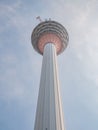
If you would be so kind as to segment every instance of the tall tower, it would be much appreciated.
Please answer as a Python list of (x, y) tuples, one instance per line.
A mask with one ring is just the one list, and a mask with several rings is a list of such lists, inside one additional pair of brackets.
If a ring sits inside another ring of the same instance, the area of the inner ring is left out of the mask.
[(49, 20), (50, 21), (46, 21), (42, 22), (36, 26), (32, 33), (31, 37), (31, 41), (33, 46), (36, 51), (42, 55), (43, 55), (42, 69), (41, 74), (40, 85), (38, 98), (36, 114), (35, 125), (34, 130), (65, 130), (64, 125), (63, 116), (61, 99), (60, 92), (59, 80), (58, 76), (57, 57), (60, 53), (64, 51), (67, 46), (69, 38), (68, 39), (68, 34), (66, 30), (62, 25), (57, 22)]

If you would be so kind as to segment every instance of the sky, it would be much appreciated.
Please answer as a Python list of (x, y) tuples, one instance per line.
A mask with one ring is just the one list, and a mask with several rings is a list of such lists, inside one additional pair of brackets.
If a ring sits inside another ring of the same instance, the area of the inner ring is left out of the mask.
[(0, 0), (0, 130), (34, 130), (34, 125), (35, 115), (38, 93), (42, 61), (42, 56), (37, 53), (33, 48), (31, 44), (31, 33), (35, 26), (39, 24), (39, 22), (35, 17), (40, 16), (43, 21), (50, 18), (60, 23), (67, 29), (69, 36), (69, 44), (65, 51), (60, 55), (58, 57), (59, 76), (61, 89), (62, 100), (63, 104), (64, 118), (65, 126), (66, 130), (98, 130), (98, 1), (96, 0)]

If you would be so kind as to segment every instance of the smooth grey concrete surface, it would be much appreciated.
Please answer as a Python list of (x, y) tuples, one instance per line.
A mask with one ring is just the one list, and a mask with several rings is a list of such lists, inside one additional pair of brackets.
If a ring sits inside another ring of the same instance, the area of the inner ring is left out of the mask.
[(41, 75), (40, 84), (38, 100), (36, 113), (35, 126), (34, 130), (63, 130), (65, 129), (64, 126), (63, 116), (62, 107), (60, 92), (60, 88), (58, 76), (57, 58), (56, 54), (56, 50), (54, 45), (50, 43), (48, 43), (47, 45), (46, 43), (44, 50), (43, 59)]

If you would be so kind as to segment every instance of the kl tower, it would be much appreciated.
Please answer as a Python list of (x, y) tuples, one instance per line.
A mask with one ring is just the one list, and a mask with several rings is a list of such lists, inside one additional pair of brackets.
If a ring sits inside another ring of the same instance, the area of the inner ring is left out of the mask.
[(65, 130), (63, 117), (62, 104), (60, 92), (60, 88), (58, 74), (57, 59), (57, 55), (61, 54), (66, 48), (68, 44), (68, 40), (69, 40), (68, 34), (65, 28), (59, 23), (58, 22), (49, 20), (50, 21), (46, 21), (42, 22), (36, 26), (32, 33), (31, 37), (31, 41), (34, 48), (39, 54), (43, 55), (43, 59), (42, 66), (41, 75), (39, 92), (37, 105), (35, 123), (34, 130)]

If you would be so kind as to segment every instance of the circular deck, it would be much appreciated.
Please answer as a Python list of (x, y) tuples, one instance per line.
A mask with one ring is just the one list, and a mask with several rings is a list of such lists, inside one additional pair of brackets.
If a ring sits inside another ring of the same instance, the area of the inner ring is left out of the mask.
[(66, 30), (62, 25), (57, 22), (53, 21), (45, 21), (43, 22), (42, 22), (36, 26), (32, 33), (31, 37), (31, 41), (34, 48), (37, 52), (43, 55), (44, 47), (47, 43), (51, 43), (55, 45), (57, 54), (59, 54), (63, 52), (67, 46), (68, 45), (68, 41), (69, 39), (68, 34)]

